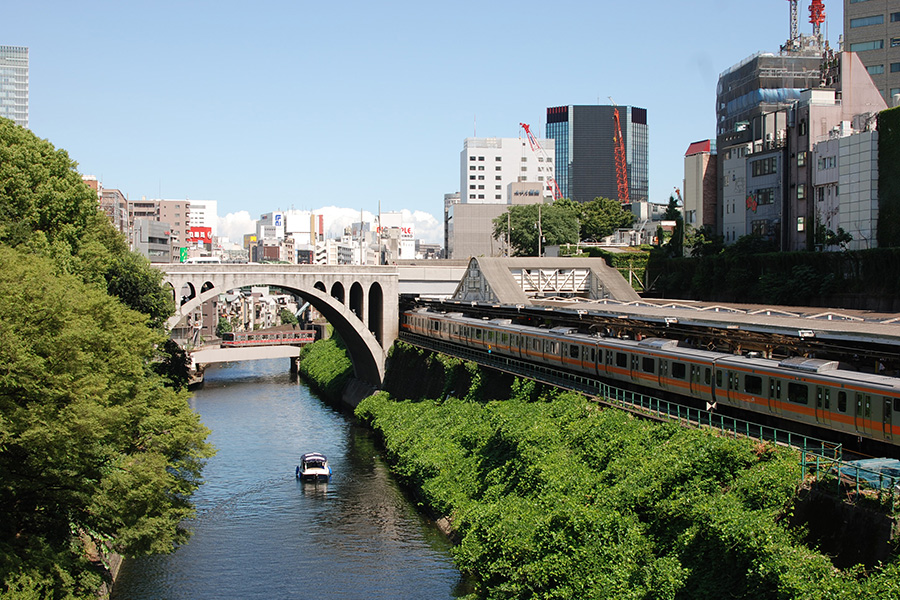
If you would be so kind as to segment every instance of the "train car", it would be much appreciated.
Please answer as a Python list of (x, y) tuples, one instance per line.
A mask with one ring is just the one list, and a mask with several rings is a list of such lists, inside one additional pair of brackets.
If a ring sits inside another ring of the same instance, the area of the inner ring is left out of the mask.
[(405, 313), (402, 317), (401, 329), (484, 351), (505, 355), (556, 368), (603, 377), (609, 380), (667, 392), (867, 438), (894, 443), (900, 442), (900, 381), (896, 378), (841, 369), (838, 362), (799, 357), (776, 360), (683, 347), (675, 340), (656, 338), (632, 340), (584, 334), (571, 327), (543, 328), (513, 324), (509, 319), (475, 319), (458, 313), (444, 314), (422, 310)]
[(231, 332), (224, 333), (221, 343), (222, 347), (249, 347), (254, 346), (277, 345), (305, 344), (314, 342), (316, 338), (316, 330), (297, 329), (292, 326), (279, 327), (260, 330)]

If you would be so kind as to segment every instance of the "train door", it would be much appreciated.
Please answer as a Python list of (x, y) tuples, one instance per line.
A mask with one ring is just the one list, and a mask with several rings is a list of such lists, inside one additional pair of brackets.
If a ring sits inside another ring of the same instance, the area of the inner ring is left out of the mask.
[(831, 389), (821, 385), (816, 385), (816, 395), (815, 414), (817, 423), (828, 425), (831, 423)]
[(769, 385), (768, 404), (770, 412), (777, 413), (782, 395), (782, 384), (781, 380), (770, 376), (769, 381)]
[(659, 361), (658, 378), (658, 382), (659, 386), (663, 389), (668, 389), (669, 367), (669, 359), (660, 358)]
[(883, 421), (882, 425), (884, 437), (887, 440), (893, 440), (893, 399), (888, 397), (883, 397), (883, 412), (882, 417)]
[(855, 395), (856, 399), (855, 412), (855, 425), (857, 432), (869, 434), (871, 431), (871, 395), (858, 392)]

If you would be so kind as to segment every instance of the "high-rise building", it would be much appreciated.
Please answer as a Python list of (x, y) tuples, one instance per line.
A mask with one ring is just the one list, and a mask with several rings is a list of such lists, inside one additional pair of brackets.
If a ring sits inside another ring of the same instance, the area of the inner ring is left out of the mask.
[(554, 140), (556, 160), (556, 179), (563, 197), (567, 197), (578, 202), (587, 202), (599, 197), (619, 199), (616, 170), (615, 147), (616, 129), (614, 111), (618, 110), (626, 162), (630, 201), (645, 202), (649, 200), (649, 135), (646, 109), (628, 106), (580, 105), (571, 105), (547, 108), (546, 136)]
[(19, 126), (28, 128), (29, 80), (28, 47), (8, 46), (0, 45), (0, 117), (11, 119)]
[(900, 93), (900, 0), (844, 0), (843, 15), (844, 39), (844, 50), (857, 53), (876, 86), (889, 106), (897, 104), (891, 100)]

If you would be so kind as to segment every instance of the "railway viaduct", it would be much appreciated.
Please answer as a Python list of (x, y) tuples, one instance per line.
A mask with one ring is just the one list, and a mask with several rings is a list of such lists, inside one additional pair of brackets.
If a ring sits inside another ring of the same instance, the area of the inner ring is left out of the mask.
[(384, 376), (386, 353), (398, 336), (399, 322), (399, 308), (397, 300), (399, 292), (398, 269), (393, 266), (353, 266), (241, 264), (167, 264), (162, 267), (165, 283), (171, 287), (177, 311), (167, 324), (171, 330), (203, 302), (234, 289), (252, 286), (274, 286), (294, 293), (309, 303), (324, 316), (345, 341), (357, 378), (377, 388), (381, 385)]

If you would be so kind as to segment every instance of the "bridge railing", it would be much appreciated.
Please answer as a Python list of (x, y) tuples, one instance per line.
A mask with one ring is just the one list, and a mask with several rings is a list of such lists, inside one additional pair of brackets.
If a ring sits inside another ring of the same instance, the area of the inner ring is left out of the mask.
[(838, 462), (842, 459), (842, 445), (787, 430), (764, 425), (683, 405), (638, 392), (617, 387), (595, 378), (509, 357), (486, 352), (406, 332), (401, 332), (400, 339), (413, 345), (472, 361), (495, 369), (563, 388), (584, 393), (604, 404), (621, 408), (658, 420), (676, 422), (684, 426), (715, 428), (723, 434), (747, 437), (793, 447), (806, 454)]

